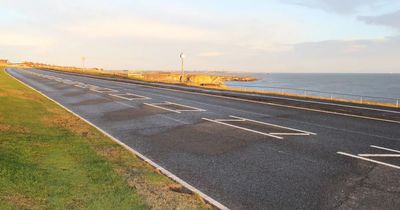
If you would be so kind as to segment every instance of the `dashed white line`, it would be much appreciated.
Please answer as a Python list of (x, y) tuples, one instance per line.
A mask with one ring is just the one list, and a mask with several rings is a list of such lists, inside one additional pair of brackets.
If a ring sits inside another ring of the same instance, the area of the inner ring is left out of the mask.
[(224, 125), (236, 128), (247, 131), (263, 135), (274, 138), (278, 139), (282, 139), (284, 138), (279, 136), (268, 134), (270, 133), (266, 133), (258, 131), (251, 129), (246, 128), (234, 125), (233, 125), (219, 121), (214, 120), (206, 118), (202, 118), (202, 119), (210, 122), (214, 122), (215, 123)]
[(167, 101), (166, 100), (167, 105), (175, 105), (188, 108), (192, 110), (179, 110), (182, 111), (206, 111), (206, 110), (195, 107), (190, 106), (186, 105), (184, 105), (180, 104)]
[(386, 166), (397, 169), (400, 169), (400, 166), (395, 165), (386, 163), (384, 162), (371, 159), (354, 155), (348, 153), (342, 152), (337, 152), (337, 154), (345, 156), (354, 158), (370, 162), (375, 163), (377, 164)]
[(383, 147), (372, 145), (370, 147), (383, 150), (389, 151), (397, 153), (400, 153), (400, 151), (398, 150), (391, 149)]
[[(139, 95), (130, 93), (125, 93), (123, 94), (108, 94), (111, 96), (117, 97), (123, 99), (131, 101), (134, 100), (146, 100), (151, 99), (151, 98), (144, 96)], [(133, 96), (135, 98), (129, 98), (129, 96)]]
[(182, 113), (179, 111), (174, 110), (159, 106), (157, 104), (143, 103), (146, 105), (161, 109), (177, 113)]
[(102, 93), (107, 93), (118, 92), (118, 91), (113, 89), (107, 88), (98, 87), (96, 88), (90, 88), (91, 91)]
[(309, 133), (269, 133), (273, 135), (286, 136), (307, 136), (311, 134)]
[(400, 157), (400, 154), (358, 154), (358, 156), (365, 157)]
[(304, 133), (306, 133), (312, 135), (318, 135), (315, 133), (311, 132), (298, 129), (291, 128), (287, 127), (274, 124), (270, 123), (263, 122), (254, 120), (241, 117), (238, 117), (236, 116), (231, 115), (229, 116), (237, 119), (240, 119), (248, 121), (257, 123), (271, 126), (285, 129), (299, 132)]

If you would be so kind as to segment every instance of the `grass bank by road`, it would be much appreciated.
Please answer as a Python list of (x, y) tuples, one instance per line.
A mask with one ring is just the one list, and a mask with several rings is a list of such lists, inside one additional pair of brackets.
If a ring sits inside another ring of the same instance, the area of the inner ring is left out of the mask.
[(0, 209), (200, 209), (209, 208), (197, 196), (188, 193), (179, 186), (164, 176), (157, 173), (147, 164), (93, 128), (37, 93), (24, 86), (9, 76), (0, 67)]

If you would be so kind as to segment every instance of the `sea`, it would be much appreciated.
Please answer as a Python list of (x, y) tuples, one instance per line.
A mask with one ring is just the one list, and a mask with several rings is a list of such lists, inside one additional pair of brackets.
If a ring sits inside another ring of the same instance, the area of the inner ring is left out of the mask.
[(396, 101), (400, 99), (400, 74), (365, 74), (333, 73), (324, 73), (322, 74), (314, 73), (247, 73), (242, 76), (251, 76), (257, 78), (257, 81), (249, 82), (236, 82), (232, 81), (226, 82), (227, 87), (232, 87), (246, 89), (253, 89), (266, 91), (283, 92), (307, 95), (328, 97), (357, 100), (364, 100), (389, 103), (396, 103)]

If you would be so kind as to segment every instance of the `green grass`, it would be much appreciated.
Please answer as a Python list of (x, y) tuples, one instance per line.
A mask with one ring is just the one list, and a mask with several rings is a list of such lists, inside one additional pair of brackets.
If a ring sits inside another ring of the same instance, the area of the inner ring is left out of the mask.
[(174, 192), (167, 186), (176, 185), (172, 181), (154, 171), (152, 168), (96, 130), (70, 114), (42, 96), (19, 83), (0, 69), (0, 209), (143, 209), (154, 208), (161, 209), (166, 208), (170, 209), (181, 208), (187, 209), (208, 208), (197, 196)]

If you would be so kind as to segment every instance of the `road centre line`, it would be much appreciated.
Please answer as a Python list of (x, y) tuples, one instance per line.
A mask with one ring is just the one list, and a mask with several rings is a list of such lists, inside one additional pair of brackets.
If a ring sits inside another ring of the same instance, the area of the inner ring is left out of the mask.
[(312, 135), (318, 135), (315, 133), (306, 131), (298, 129), (291, 128), (287, 127), (274, 124), (258, 121), (245, 118), (235, 116), (231, 115), (229, 116), (231, 117), (244, 120), (257, 123), (271, 126), (281, 128), (290, 130), (299, 132), (304, 133), (306, 133)]
[(206, 118), (202, 118), (202, 119), (207, 121), (216, 123), (232, 127), (240, 129), (251, 132), (263, 135), (274, 138), (283, 140), (283, 137), (278, 137), (280, 136), (273, 135), (266, 133), (250, 129), (234, 125), (233, 125), (219, 121), (214, 120)]
[(342, 152), (337, 152), (337, 154), (345, 156), (354, 158), (370, 162), (386, 166), (397, 169), (400, 169), (400, 166), (395, 165), (386, 163), (384, 162), (371, 159), (354, 155), (348, 153)]
[(369, 146), (373, 148), (374, 148), (388, 151), (398, 153), (400, 153), (400, 151), (398, 150), (391, 149), (383, 147), (372, 145)]

